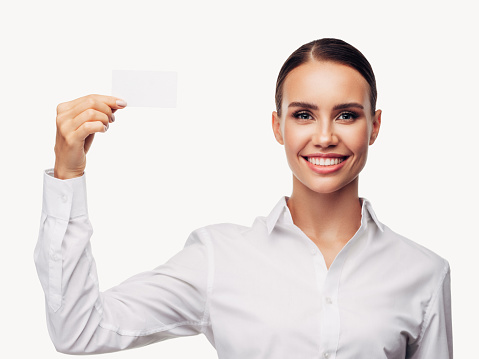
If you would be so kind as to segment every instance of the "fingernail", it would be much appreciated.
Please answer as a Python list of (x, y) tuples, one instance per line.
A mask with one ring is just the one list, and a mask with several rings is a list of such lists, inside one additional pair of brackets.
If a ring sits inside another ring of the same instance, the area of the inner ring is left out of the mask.
[(127, 105), (127, 102), (123, 100), (116, 100), (116, 102), (117, 106), (124, 107), (128, 106)]
[(106, 132), (108, 130), (109, 126), (108, 124), (104, 126), (104, 132)]
[(115, 120), (115, 116), (113, 113), (111, 116), (111, 122), (114, 122)]

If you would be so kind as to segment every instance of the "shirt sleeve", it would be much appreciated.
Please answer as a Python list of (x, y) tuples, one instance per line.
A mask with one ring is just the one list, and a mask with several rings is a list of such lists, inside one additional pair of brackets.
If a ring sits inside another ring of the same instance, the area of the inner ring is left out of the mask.
[(150, 271), (139, 274), (104, 292), (99, 291), (95, 262), (91, 253), (90, 238), (93, 232), (87, 213), (85, 176), (64, 181), (54, 178), (51, 171), (46, 171), (44, 178), (44, 195), (39, 235), (34, 255), (37, 270), (45, 295), (48, 330), (56, 349), (61, 352), (72, 354), (104, 353), (141, 346), (175, 337), (193, 335), (204, 332), (209, 325), (208, 292), (210, 246), (207, 238), (202, 238), (200, 230), (193, 232), (182, 250), (165, 264)]
[(413, 353), (407, 358), (416, 359), (428, 359), (432, 358), (441, 359), (453, 359), (453, 353), (452, 328), (451, 303), (450, 276), (449, 264), (445, 260), (445, 267), (439, 284), (436, 291), (433, 296), (427, 310), (423, 324), (419, 341), (412, 349)]

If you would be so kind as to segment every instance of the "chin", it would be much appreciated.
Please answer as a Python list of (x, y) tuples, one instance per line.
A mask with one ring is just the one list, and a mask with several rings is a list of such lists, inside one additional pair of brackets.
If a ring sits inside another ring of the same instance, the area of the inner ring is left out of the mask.
[(303, 186), (306, 191), (313, 192), (317, 194), (331, 194), (335, 193), (338, 194), (344, 191), (349, 191), (352, 187), (352, 186), (356, 187), (357, 183), (358, 177), (353, 178), (348, 181), (343, 179), (343, 181), (336, 178), (325, 178), (310, 180), (312, 179), (303, 180), (299, 179), (295, 176), (297, 180), (297, 185)]
[(314, 186), (308, 187), (310, 191), (311, 191), (318, 194), (329, 194), (338, 193), (340, 192), (342, 188), (340, 187), (334, 186), (325, 185), (321, 186)]

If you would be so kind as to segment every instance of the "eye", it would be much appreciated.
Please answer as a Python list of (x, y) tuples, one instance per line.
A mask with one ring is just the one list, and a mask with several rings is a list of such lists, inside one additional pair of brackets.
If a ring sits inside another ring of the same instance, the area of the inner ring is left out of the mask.
[(356, 113), (352, 112), (343, 112), (336, 118), (339, 120), (346, 122), (351, 122), (358, 118), (359, 117)]
[(313, 118), (310, 113), (303, 111), (298, 111), (293, 114), (293, 117), (300, 120), (309, 120), (313, 119)]

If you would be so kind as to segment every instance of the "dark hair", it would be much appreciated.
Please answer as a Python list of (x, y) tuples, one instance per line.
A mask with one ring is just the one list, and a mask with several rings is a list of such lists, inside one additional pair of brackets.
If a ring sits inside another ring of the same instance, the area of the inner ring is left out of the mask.
[(276, 110), (279, 116), (281, 115), (281, 109), (283, 94), (283, 87), (285, 79), (292, 70), (301, 65), (312, 60), (323, 61), (330, 61), (346, 65), (356, 70), (362, 75), (369, 85), (370, 91), (370, 101), (372, 113), (375, 112), (377, 96), (376, 81), (371, 65), (362, 53), (357, 49), (351, 45), (341, 40), (332, 38), (323, 38), (303, 45), (291, 54), (282, 66), (277, 79), (275, 96)]

